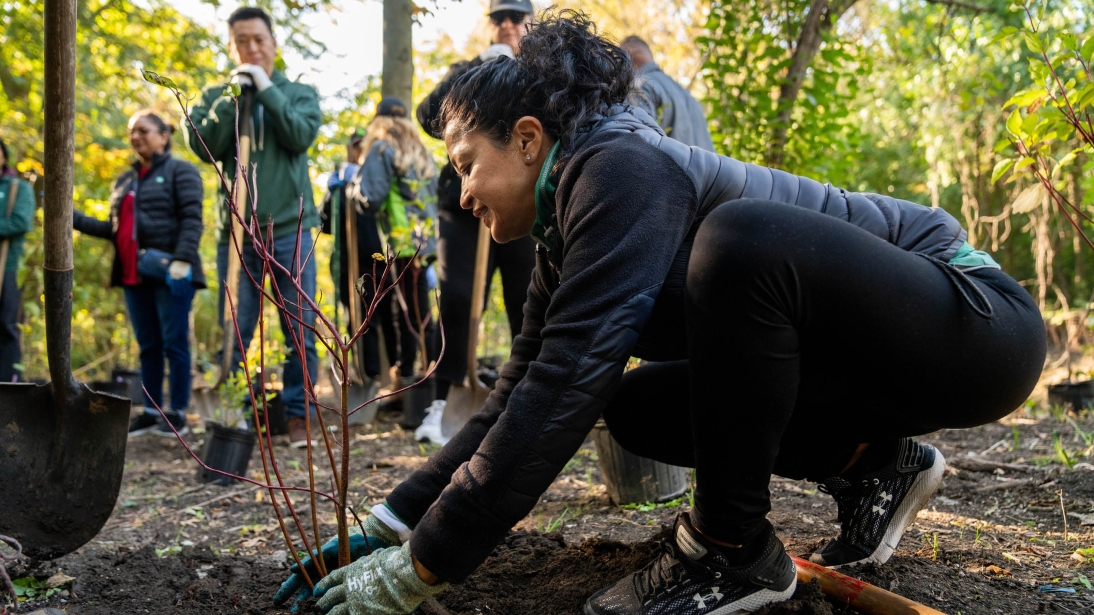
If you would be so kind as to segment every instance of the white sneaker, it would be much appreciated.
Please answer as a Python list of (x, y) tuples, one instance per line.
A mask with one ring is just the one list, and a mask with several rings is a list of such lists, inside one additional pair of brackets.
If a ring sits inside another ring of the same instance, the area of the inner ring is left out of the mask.
[(430, 407), (426, 409), (427, 413), (421, 424), (415, 431), (415, 437), (418, 442), (431, 442), (439, 444), (443, 446), (448, 443), (449, 438), (442, 437), (441, 421), (446, 403), (446, 400), (434, 400)]

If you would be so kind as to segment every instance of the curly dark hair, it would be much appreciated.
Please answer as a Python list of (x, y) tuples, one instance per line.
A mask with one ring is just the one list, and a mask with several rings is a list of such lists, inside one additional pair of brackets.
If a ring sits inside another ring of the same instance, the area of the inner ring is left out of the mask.
[(598, 34), (595, 24), (581, 10), (544, 11), (521, 40), (519, 58), (503, 57), (489, 61), (459, 77), (444, 100), (435, 127), (440, 134), (453, 124), (462, 134), (480, 130), (495, 143), (505, 143), (510, 139), (514, 124), (520, 117), (533, 116), (540, 120), (548, 134), (561, 142), (561, 160), (568, 158), (572, 148), (574, 134), (595, 114), (602, 113), (611, 105), (624, 102), (631, 88), (634, 74), (629, 55), (615, 44)]

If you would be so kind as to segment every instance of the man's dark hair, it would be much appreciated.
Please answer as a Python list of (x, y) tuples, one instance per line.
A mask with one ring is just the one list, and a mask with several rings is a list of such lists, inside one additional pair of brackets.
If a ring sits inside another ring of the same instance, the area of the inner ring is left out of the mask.
[(548, 134), (561, 142), (560, 164), (570, 156), (575, 132), (597, 114), (603, 114), (610, 106), (625, 102), (633, 79), (633, 68), (629, 57), (622, 49), (598, 35), (595, 24), (582, 12), (565, 8), (559, 12), (545, 12), (521, 40), (521, 55), (517, 58), (500, 57), (469, 71), (457, 80), (443, 102), (436, 126), (438, 134), (452, 123), (465, 133), (481, 130), (495, 143), (505, 143), (510, 139), (515, 122), (523, 116), (533, 116), (540, 120)]
[(230, 28), (240, 21), (245, 21), (255, 19), (261, 19), (267, 25), (272, 37), (272, 19), (266, 11), (257, 7), (241, 7), (232, 12), (228, 18), (228, 23)]
[(0, 149), (3, 153), (4, 159), (4, 163), (0, 167), (0, 176), (14, 173), (14, 167), (10, 167), (10, 156), (8, 148), (2, 138), (0, 138)]

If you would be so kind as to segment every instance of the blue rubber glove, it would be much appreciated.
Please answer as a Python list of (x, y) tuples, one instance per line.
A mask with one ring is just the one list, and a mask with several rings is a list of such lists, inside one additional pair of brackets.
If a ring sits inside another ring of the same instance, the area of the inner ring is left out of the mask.
[(448, 582), (430, 586), (420, 579), (414, 567), (409, 542), (401, 547), (392, 547), (380, 550), (347, 566), (334, 571), (317, 584), (314, 593), (319, 598), (318, 607), (331, 615), (410, 615), (423, 601), (447, 588)]
[[(294, 563), (290, 568), (290, 576), (281, 586), (273, 598), (274, 605), (280, 605), (288, 601), (290, 597), (296, 596), (293, 612), (297, 610), (299, 603), (312, 595), (311, 588), (307, 585), (298, 565)], [(352, 534), (350, 538), (350, 550), (351, 562), (364, 557), (375, 551), (392, 546), (374, 536), (370, 536), (367, 540), (360, 534)], [(323, 560), (328, 571), (337, 567), (339, 540), (335, 538), (326, 543), (321, 549)], [(311, 557), (305, 557), (302, 561), (304, 567), (313, 583), (318, 581), (320, 576)]]
[(184, 298), (194, 291), (191, 284), (192, 278), (192, 268), (191, 264), (186, 262), (175, 260), (170, 263), (167, 275), (165, 280), (173, 295)]

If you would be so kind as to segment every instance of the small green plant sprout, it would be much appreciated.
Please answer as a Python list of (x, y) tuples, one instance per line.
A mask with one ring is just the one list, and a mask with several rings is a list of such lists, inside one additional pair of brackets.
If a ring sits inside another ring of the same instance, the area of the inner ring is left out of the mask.
[(1073, 584), (1080, 584), (1089, 590), (1094, 588), (1089, 578), (1082, 574), (1078, 574), (1071, 582)]
[(42, 600), (47, 600), (60, 593), (62, 590), (59, 586), (49, 587), (49, 580), (45, 581), (39, 581), (32, 577), (23, 577), (12, 581), (16, 597), (19, 602)]
[(982, 528), (979, 524), (975, 526), (974, 544), (978, 544), (982, 537)]
[(1063, 446), (1061, 438), (1058, 434), (1054, 433), (1054, 449), (1057, 459), (1069, 470), (1073, 469), (1076, 462), (1071, 457), (1067, 450)]
[(930, 535), (929, 534), (928, 543), (932, 550), (932, 560), (937, 561), (940, 548), (938, 540), (939, 536), (937, 532)]
[(1018, 450), (1020, 445), (1020, 433), (1016, 425), (1012, 425), (1012, 438), (1013, 438), (1011, 450), (1014, 451)]
[(1094, 548), (1079, 548), (1072, 554), (1071, 558), (1082, 564), (1094, 564)]
[(562, 513), (556, 518), (549, 520), (545, 529), (546, 533), (554, 532), (560, 527), (570, 513), (569, 507), (566, 507)]

